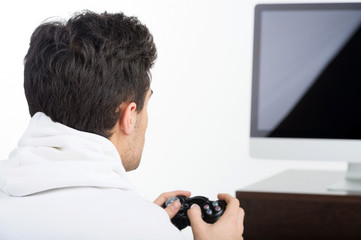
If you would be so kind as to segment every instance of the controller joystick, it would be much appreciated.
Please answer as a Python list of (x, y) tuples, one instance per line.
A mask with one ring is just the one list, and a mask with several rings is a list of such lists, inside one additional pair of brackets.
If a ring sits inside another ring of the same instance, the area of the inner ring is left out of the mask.
[(185, 196), (178, 196), (167, 199), (166, 201), (162, 206), (164, 209), (175, 201), (180, 200), (181, 206), (177, 214), (170, 221), (180, 230), (184, 229), (185, 227), (190, 226), (190, 222), (187, 213), (188, 209), (194, 204), (196, 204), (200, 206), (202, 214), (202, 218), (205, 222), (210, 223), (215, 223), (223, 214), (226, 208), (226, 202), (222, 200), (214, 201), (210, 201), (207, 197), (197, 196), (189, 198)]

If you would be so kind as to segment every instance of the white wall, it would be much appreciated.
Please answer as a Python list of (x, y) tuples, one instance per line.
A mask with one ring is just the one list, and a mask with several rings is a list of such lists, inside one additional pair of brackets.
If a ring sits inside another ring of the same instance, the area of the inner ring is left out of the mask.
[[(129, 174), (139, 191), (147, 198), (153, 201), (161, 192), (178, 189), (190, 190), (195, 195), (204, 195), (214, 199), (219, 191), (234, 194), (237, 189), (289, 168), (324, 169), (345, 169), (345, 163), (260, 160), (250, 159), (248, 152), (249, 137), (250, 94), (253, 28), (253, 10), (256, 3), (266, 3), (271, 1), (231, 0), (208, 1), (182, 0), (101, 0), (82, 1), (66, 0), (60, 1), (34, 0), (20, 4), (16, 0), (1, 4), (0, 25), (1, 36), (0, 41), (0, 159), (6, 159), (8, 154), (16, 145), (27, 125), (29, 116), (23, 90), (23, 58), (27, 50), (31, 33), (42, 21), (51, 16), (69, 17), (73, 12), (85, 9), (111, 12), (122, 11), (129, 15), (135, 15), (148, 26), (154, 36), (158, 51), (158, 59), (152, 72), (153, 78), (152, 87), (154, 93), (149, 106), (149, 122), (143, 159), (139, 169)], [(291, 0), (277, 2), (296, 2)], [(190, 236), (189, 229), (185, 233)]]

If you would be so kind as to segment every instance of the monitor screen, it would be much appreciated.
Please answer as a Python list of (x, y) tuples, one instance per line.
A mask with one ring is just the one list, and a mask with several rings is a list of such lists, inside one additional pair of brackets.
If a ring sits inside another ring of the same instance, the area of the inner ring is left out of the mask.
[(251, 131), (251, 137), (286, 138), (337, 139), (361, 139), (361, 4), (357, 3), (345, 4), (265, 4), (257, 5), (255, 11), (254, 54), (252, 96)]
[(361, 3), (330, 3), (326, 4), (260, 4), (255, 7), (252, 93), (251, 110), (250, 151), (252, 157), (261, 158), (315, 160), (334, 160), (361, 163)]

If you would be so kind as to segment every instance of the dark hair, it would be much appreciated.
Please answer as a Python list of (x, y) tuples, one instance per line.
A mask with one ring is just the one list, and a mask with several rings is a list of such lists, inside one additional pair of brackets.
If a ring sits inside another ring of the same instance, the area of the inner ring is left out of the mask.
[(128, 17), (121, 13), (111, 14), (106, 12), (101, 14), (86, 11), (75, 15), (65, 23), (60, 21), (44, 23), (35, 30), (31, 37), (30, 47), (25, 58), (24, 83), (25, 93), (28, 103), (31, 117), (37, 112), (43, 112), (53, 120), (78, 130), (94, 133), (109, 138), (111, 135), (110, 131), (115, 125), (120, 113), (118, 107), (123, 102), (135, 102), (137, 106), (137, 112), (141, 111), (144, 105), (145, 95), (150, 86), (150, 70), (156, 58), (156, 48), (149, 30), (135, 17)]

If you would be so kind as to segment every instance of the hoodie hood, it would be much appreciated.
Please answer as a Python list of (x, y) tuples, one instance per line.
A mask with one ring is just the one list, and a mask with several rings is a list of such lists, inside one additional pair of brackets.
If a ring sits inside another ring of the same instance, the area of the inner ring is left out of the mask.
[(9, 159), (4, 161), (0, 161), (0, 190), (9, 195), (14, 196), (24, 196), (44, 191), (61, 188), (72, 187), (96, 187), (119, 188), (123, 190), (134, 190), (133, 185), (129, 181), (117, 150), (113, 144), (107, 139), (101, 136), (95, 134), (79, 131), (68, 127), (62, 124), (54, 122), (47, 116), (43, 113), (36, 113), (31, 119), (28, 129), (25, 132), (16, 149), (9, 155)]

